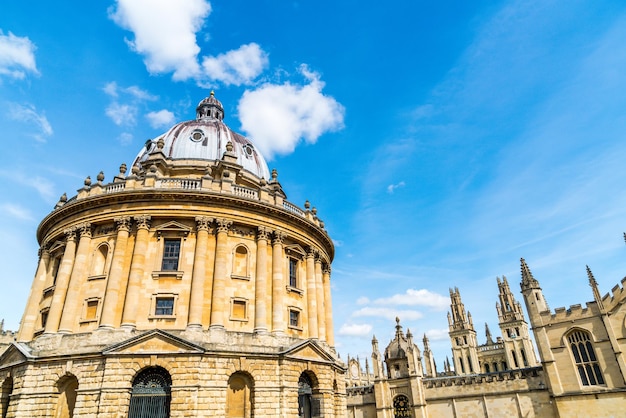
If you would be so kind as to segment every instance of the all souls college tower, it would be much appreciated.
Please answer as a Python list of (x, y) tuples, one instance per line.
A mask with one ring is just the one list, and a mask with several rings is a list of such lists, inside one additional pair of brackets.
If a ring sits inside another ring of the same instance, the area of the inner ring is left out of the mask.
[(124, 164), (112, 182), (105, 184), (102, 172), (93, 183), (89, 177), (74, 198), (63, 197), (39, 226), (40, 261), (16, 341), (5, 351), (0, 362), (2, 393), (2, 417), (152, 417), (187, 416), (250, 417), (345, 416), (343, 366), (334, 350), (330, 281), (334, 248), (322, 222), (307, 202), (302, 209), (288, 201), (274, 171), (270, 171), (256, 146), (223, 123), (224, 107), (212, 94), (197, 105), (195, 120), (179, 123), (154, 140), (148, 141), (128, 171)]

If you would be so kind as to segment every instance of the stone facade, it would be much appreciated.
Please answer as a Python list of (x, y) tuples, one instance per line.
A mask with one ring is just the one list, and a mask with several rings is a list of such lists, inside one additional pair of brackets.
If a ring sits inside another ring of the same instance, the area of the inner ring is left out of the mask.
[(223, 122), (223, 107), (213, 94), (198, 105), (196, 119), (180, 123), (142, 148), (127, 176), (125, 164), (109, 184), (101, 172), (93, 183), (89, 176), (75, 198), (62, 197), (52, 212), (41, 222), (37, 235), (41, 247), (38, 267), (16, 341), (9, 344), (0, 358), (2, 417), (144, 417), (148, 403), (159, 410), (149, 416), (308, 417), (346, 415), (344, 368), (334, 349), (330, 280), (334, 246), (315, 210), (307, 201), (303, 209), (287, 201), (274, 169), (270, 174), (262, 156), (247, 139), (229, 129)]
[(626, 408), (626, 372), (624, 352), (626, 341), (626, 307), (626, 289), (616, 285), (611, 293), (601, 297), (593, 273), (587, 271), (594, 298), (584, 309), (580, 304), (550, 311), (538, 282), (522, 258), (521, 265), (521, 287), (541, 362), (536, 359), (527, 323), (520, 305), (512, 295), (506, 278), (498, 279), (499, 300), (496, 306), (502, 336), (493, 341), (490, 330), (486, 328), (486, 344), (478, 345), (470, 313), (466, 311), (457, 288), (450, 290), (451, 312), (448, 316), (454, 366), (446, 359), (443, 372), (436, 373), (427, 337), (423, 338), (424, 348), (423, 359), (408, 330), (405, 336), (397, 318), (395, 335), (381, 356), (376, 338), (372, 342), (373, 373), (363, 372), (358, 359), (349, 359), (347, 398), (348, 418), (445, 417), (622, 417)]

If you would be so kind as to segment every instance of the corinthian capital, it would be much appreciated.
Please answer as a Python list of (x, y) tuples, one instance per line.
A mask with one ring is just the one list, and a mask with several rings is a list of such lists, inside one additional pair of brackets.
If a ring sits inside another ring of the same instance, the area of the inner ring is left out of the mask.
[(123, 216), (125, 217), (120, 217), (114, 218), (114, 222), (116, 223), (117, 230), (119, 231), (121, 230), (130, 231), (130, 227), (131, 219), (129, 216)]
[(267, 241), (269, 237), (269, 231), (266, 227), (260, 226), (259, 225), (257, 232), (257, 241), (263, 240)]
[(136, 221), (137, 225), (137, 229), (144, 229), (149, 230), (151, 217), (150, 215), (138, 215), (140, 216), (135, 216), (134, 219)]
[(91, 238), (92, 234), (92, 232), (91, 223), (85, 223), (78, 225), (78, 227), (77, 227), (80, 232), (80, 236), (82, 237), (86, 237)]
[(284, 239), (284, 234), (280, 231), (274, 231), (273, 234), (273, 244), (282, 244)]
[(65, 234), (67, 242), (76, 240), (76, 227), (72, 227), (67, 229), (66, 229), (62, 232)]
[(208, 231), (211, 223), (213, 222), (213, 219), (209, 217), (201, 216), (197, 216), (195, 219), (197, 227), (197, 231), (202, 231), (200, 230)]
[(232, 221), (231, 221), (227, 219), (216, 219), (217, 228), (217, 232), (220, 233), (227, 233), (232, 225)]

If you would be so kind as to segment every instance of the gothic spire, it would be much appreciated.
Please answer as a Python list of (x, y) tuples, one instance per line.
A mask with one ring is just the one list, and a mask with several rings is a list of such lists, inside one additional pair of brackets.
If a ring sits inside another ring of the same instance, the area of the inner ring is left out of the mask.
[(520, 258), (521, 266), (521, 271), (522, 279), (521, 286), (522, 290), (533, 288), (540, 288), (538, 281), (534, 278), (524, 258)]
[(588, 265), (586, 267), (587, 274), (589, 279), (589, 283), (592, 289), (594, 297), (600, 311), (604, 313), (604, 308), (601, 296), (598, 288), (598, 284), (590, 269)]

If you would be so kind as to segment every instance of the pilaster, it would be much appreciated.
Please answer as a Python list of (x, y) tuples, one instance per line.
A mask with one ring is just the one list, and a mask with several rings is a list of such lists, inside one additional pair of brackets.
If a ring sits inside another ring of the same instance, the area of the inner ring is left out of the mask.
[(317, 309), (318, 331), (318, 336), (321, 341), (326, 341), (327, 339), (325, 323), (325, 309), (324, 292), (322, 280), (322, 263), (320, 258), (318, 254), (315, 260), (315, 275), (316, 291)]
[(272, 255), (272, 332), (278, 335), (284, 334), (285, 330), (285, 309), (284, 300), (285, 286), (283, 274), (284, 260), (285, 259), (283, 245), (283, 234), (279, 231), (274, 232)]
[(327, 342), (332, 348), (334, 345), (334, 331), (333, 324), (332, 305), (331, 288), (330, 283), (331, 267), (328, 265), (324, 265), (322, 270), (323, 286), (324, 290), (325, 314), (326, 325), (325, 323), (326, 337)]
[(309, 249), (306, 258), (306, 274), (307, 304), (308, 322), (309, 338), (313, 338), (317, 339), (319, 337), (318, 322), (317, 293), (315, 271), (315, 253), (313, 249)]
[(18, 341), (23, 342), (32, 340), (39, 314), (39, 301), (41, 298), (46, 283), (48, 266), (49, 266), (50, 254), (44, 243), (39, 251), (39, 262), (34, 281), (33, 282), (25, 311), (21, 322), (21, 326), (18, 335)]
[(224, 329), (225, 321), (224, 322), (225, 306), (225, 288), (228, 269), (227, 263), (228, 257), (227, 238), (229, 229), (232, 225), (232, 221), (225, 219), (216, 219), (217, 231), (215, 257), (215, 265), (213, 283), (210, 328), (215, 329)]

